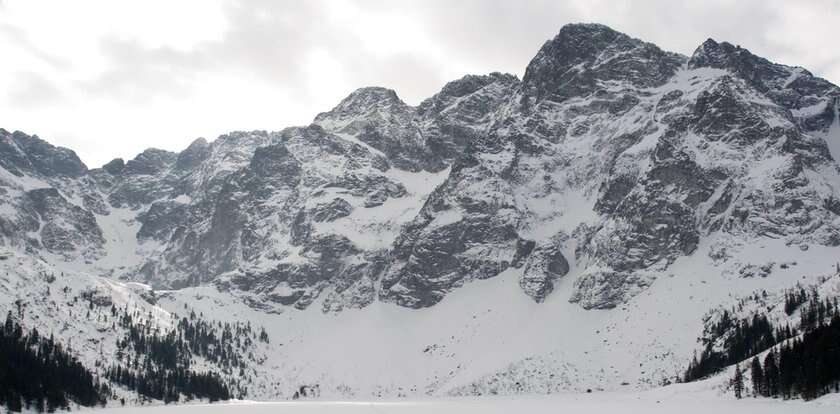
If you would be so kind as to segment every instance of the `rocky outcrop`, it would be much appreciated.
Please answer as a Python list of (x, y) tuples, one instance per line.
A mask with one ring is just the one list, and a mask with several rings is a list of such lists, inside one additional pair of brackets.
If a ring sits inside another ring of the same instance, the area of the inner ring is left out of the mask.
[(643, 42), (599, 24), (571, 24), (563, 27), (555, 38), (545, 43), (530, 63), (523, 78), (523, 97), (534, 101), (522, 100), (523, 106), (545, 100), (559, 102), (574, 97), (584, 96), (603, 88), (602, 82), (621, 82), (637, 88), (658, 86), (668, 81), (685, 61), (683, 56), (663, 51), (653, 44)]
[(87, 258), (92, 258), (102, 254), (101, 249), (104, 243), (101, 231), (93, 214), (83, 208), (68, 202), (55, 187), (29, 190), (26, 194), (25, 210), (35, 213), (28, 220), (29, 224), (26, 229), (37, 234), (41, 244), (47, 251), (57, 254), (66, 254), (69, 259), (77, 256), (72, 253), (77, 253)]
[(12, 174), (19, 177), (25, 175), (49, 177), (56, 177), (78, 178), (87, 172), (87, 168), (73, 151), (66, 148), (56, 147), (41, 139), (36, 136), (30, 136), (18, 131), (12, 133), (0, 128), (0, 167)]
[(356, 90), (329, 112), (319, 114), (313, 122), (329, 131), (354, 137), (363, 143), (383, 153), (392, 164), (399, 168), (415, 171), (424, 169), (439, 170), (445, 167), (444, 162), (433, 156), (426, 146), (421, 132), (413, 119), (413, 109), (402, 101), (393, 90), (377, 87), (369, 87)]
[(569, 264), (562, 252), (560, 248), (562, 244), (561, 240), (554, 240), (550, 239), (544, 244), (538, 247), (530, 254), (519, 282), (520, 286), (524, 292), (538, 302), (542, 302), (553, 291), (555, 283), (569, 272), (570, 268)]

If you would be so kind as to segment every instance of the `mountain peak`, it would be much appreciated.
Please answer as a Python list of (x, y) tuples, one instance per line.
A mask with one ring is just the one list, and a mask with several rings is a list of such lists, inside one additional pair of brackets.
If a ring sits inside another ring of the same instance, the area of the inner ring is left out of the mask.
[(184, 170), (192, 168), (196, 166), (208, 156), (210, 152), (210, 145), (206, 139), (201, 137), (194, 140), (185, 150), (178, 154), (175, 165), (177, 169)]
[(777, 102), (792, 108), (799, 108), (813, 105), (809, 96), (824, 96), (828, 94), (837, 94), (838, 88), (826, 80), (814, 76), (808, 71), (800, 67), (796, 67), (775, 63), (752, 53), (747, 49), (727, 42), (718, 42), (710, 38), (698, 47), (687, 62), (690, 69), (705, 67), (727, 70), (748, 83)]
[(434, 112), (438, 112), (450, 106), (459, 99), (474, 93), (492, 84), (496, 83), (505, 87), (510, 88), (519, 83), (519, 79), (514, 75), (506, 73), (493, 72), (486, 75), (476, 75), (468, 74), (459, 79), (449, 82), (436, 94), (420, 103), (418, 107), (418, 113), (424, 116)]
[(366, 116), (377, 112), (382, 113), (405, 112), (409, 107), (398, 96), (394, 90), (382, 87), (363, 87), (354, 91), (328, 112), (318, 114), (313, 122), (323, 127), (325, 123), (336, 122), (341, 125), (348, 120)]
[(120, 174), (125, 167), (125, 161), (121, 158), (115, 158), (102, 166), (101, 168), (105, 171), (112, 175), (116, 175)]
[(209, 145), (208, 141), (204, 138), (200, 137), (196, 139), (188, 146), (188, 149), (193, 148), (200, 148), (205, 147)]
[(551, 96), (553, 100), (561, 101), (572, 96), (580, 96), (591, 92), (597, 87), (598, 81), (627, 81), (639, 87), (648, 87), (660, 84), (669, 78), (686, 59), (682, 56), (661, 50), (657, 46), (632, 37), (601, 24), (565, 24), (554, 38), (546, 42), (528, 65), (523, 80), (527, 95), (540, 97)]
[(67, 148), (54, 146), (35, 135), (28, 135), (20, 131), (10, 133), (4, 129), (0, 131), (0, 166), (15, 175), (19, 175), (27, 172), (49, 176), (55, 176), (78, 177), (86, 173), (87, 167), (78, 157), (75, 152)]
[(394, 90), (388, 88), (376, 86), (360, 87), (352, 92), (346, 99), (364, 99), (369, 98), (393, 101), (401, 101)]
[(155, 148), (148, 148), (139, 154), (133, 159), (126, 162), (123, 172), (127, 174), (138, 175), (152, 175), (161, 171), (167, 166), (176, 161), (177, 157), (177, 153)]
[(544, 50), (548, 45), (550, 51), (569, 53), (573, 52), (575, 56), (595, 55), (602, 49), (613, 43), (634, 40), (627, 35), (602, 24), (592, 23), (575, 23), (564, 25), (553, 39), (546, 42), (543, 47)]
[(406, 104), (400, 99), (395, 91), (391, 89), (382, 87), (372, 86), (370, 87), (363, 87), (355, 90), (340, 102), (333, 110), (342, 109), (346, 109), (351, 107), (360, 108), (385, 107), (390, 106), (406, 106)]
[(743, 62), (747, 60), (760, 59), (745, 49), (727, 42), (718, 42), (710, 37), (699, 46), (696, 49), (689, 60), (688, 64), (690, 68), (703, 67), (710, 67), (722, 69), (726, 69), (738, 64), (738, 61)]
[(618, 35), (628, 37), (622, 33), (617, 31), (606, 25), (599, 23), (570, 23), (561, 27), (558, 36), (566, 35), (603, 36), (603, 35), (614, 36)]

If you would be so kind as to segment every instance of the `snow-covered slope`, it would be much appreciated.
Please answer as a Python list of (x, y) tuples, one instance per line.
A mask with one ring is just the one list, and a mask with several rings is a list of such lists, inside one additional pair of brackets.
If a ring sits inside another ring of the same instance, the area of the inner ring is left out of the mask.
[[(141, 354), (127, 344), (131, 330), (139, 327), (148, 334), (163, 336), (173, 331), (184, 317), (216, 325), (221, 321), (211, 313), (204, 314), (188, 306), (165, 309), (157, 304), (159, 292), (155, 292), (147, 285), (131, 282), (123, 282), (82, 272), (63, 270), (45, 261), (6, 252), (0, 260), (0, 307), (27, 330), (35, 329), (45, 337), (50, 337), (67, 349), (104, 382), (108, 371), (120, 363), (130, 367), (130, 361), (139, 361), (141, 367), (149, 355)], [(236, 340), (242, 364), (234, 369), (204, 355), (193, 354), (190, 358), (191, 369), (197, 372), (214, 372), (227, 381), (234, 396), (249, 395), (258, 398), (269, 398), (278, 394), (275, 386), (279, 372), (264, 364), (274, 345), (256, 340), (256, 333), (249, 333), (254, 339), (243, 337)], [(114, 405), (120, 399), (130, 404), (136, 404), (146, 400), (124, 386), (115, 384), (110, 387), (113, 394), (108, 396)], [(263, 328), (248, 321), (233, 321), (253, 326), (255, 332)], [(131, 322), (123, 317), (130, 316)], [(219, 324), (218, 333), (223, 330)]]
[[(217, 321), (257, 321), (270, 332), (271, 345), (252, 367), (248, 389), (253, 398), (289, 397), (303, 385), (318, 385), (323, 395), (342, 397), (524, 393), (654, 386), (679, 374), (692, 356), (707, 312), (760, 289), (777, 290), (808, 282), (833, 269), (840, 245), (840, 175), (835, 157), (840, 153), (840, 88), (799, 68), (776, 64), (727, 43), (707, 40), (690, 57), (672, 53), (597, 24), (567, 25), (534, 56), (521, 81), (510, 75), (464, 76), (416, 107), (403, 103), (392, 89), (362, 87), (308, 125), (277, 131), (233, 132), (210, 142), (200, 138), (179, 154), (150, 148), (128, 162), (118, 159), (90, 170), (69, 150), (52, 146), (37, 137), (0, 131), (0, 255), (8, 254), (0, 297), (7, 304), (45, 289), (39, 272), (72, 274), (76, 284), (102, 286), (102, 295), (137, 299), (128, 287), (140, 282), (165, 291), (155, 305), (138, 303), (164, 316), (191, 307)], [(44, 302), (30, 300), (32, 322), (58, 327), (69, 317)], [(92, 320), (66, 339), (109, 343)], [(98, 361), (93, 348), (79, 351), (90, 361)]]

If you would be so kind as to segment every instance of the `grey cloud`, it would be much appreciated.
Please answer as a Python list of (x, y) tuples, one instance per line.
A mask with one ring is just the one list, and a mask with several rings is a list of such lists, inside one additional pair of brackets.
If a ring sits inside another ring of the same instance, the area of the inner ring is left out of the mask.
[(110, 94), (138, 100), (153, 99), (155, 95), (189, 94), (191, 89), (197, 87), (193, 81), (196, 73), (232, 70), (242, 73), (248, 73), (292, 90), (299, 98), (307, 101), (313, 99), (302, 80), (306, 75), (303, 63), (310, 52), (317, 49), (324, 51), (340, 64), (342, 74), (360, 86), (374, 84), (394, 88), (402, 95), (411, 100), (419, 100), (444, 83), (440, 68), (432, 66), (424, 57), (406, 53), (384, 58), (360, 51), (361, 40), (354, 34), (324, 24), (324, 5), (317, 2), (300, 2), (282, 5), (269, 1), (246, 2), (232, 1), (225, 8), (229, 26), (219, 41), (202, 42), (187, 52), (170, 48), (147, 48), (137, 42), (115, 39), (102, 40), (101, 51), (110, 63), (109, 69), (94, 79), (81, 83), (86, 90), (95, 94)]
[(422, 21), (428, 32), (448, 53), (468, 61), (474, 61), (487, 72), (498, 70), (521, 73), (530, 59), (544, 42), (555, 34), (564, 23), (580, 20), (567, 18), (572, 14), (573, 7), (562, 2), (550, 1), (519, 2), (470, 0), (454, 2), (432, 0), (421, 2), (387, 2), (395, 9), (402, 10)]
[(188, 55), (170, 48), (147, 49), (134, 40), (110, 39), (102, 40), (101, 49), (103, 53), (111, 62), (111, 66), (93, 79), (78, 81), (76, 85), (89, 94), (100, 96), (109, 96), (137, 103), (147, 102), (161, 96), (177, 97), (185, 97), (189, 95), (194, 86), (193, 81), (195, 71), (201, 67), (195, 64)]
[(53, 105), (60, 103), (65, 99), (63, 92), (54, 84), (45, 77), (35, 72), (18, 72), (14, 77), (15, 80), (14, 85), (9, 92), (7, 97), (9, 104), (25, 107), (31, 107)]
[[(45, 52), (35, 45), (31, 40), (24, 29), (7, 23), (0, 22), (0, 36), (5, 37), (11, 40), (22, 49), (44, 62), (57, 69), (66, 69), (70, 67), (70, 62), (66, 60)], [(0, 9), (4, 6), (0, 3)]]
[(761, 31), (772, 23), (769, 12), (758, 6), (758, 1), (726, 1), (695, 3), (652, 1), (603, 1), (569, 2), (545, 1), (522, 2), (466, 0), (449, 7), (441, 0), (406, 3), (412, 14), (416, 15), (429, 25), (429, 31), (443, 45), (455, 53), (468, 56), (494, 68), (512, 68), (521, 73), (530, 59), (544, 42), (554, 36), (564, 24), (578, 22), (597, 22), (609, 25), (632, 36), (655, 43), (666, 49), (685, 54), (690, 53), (709, 36), (737, 41), (753, 35), (753, 31), (744, 29), (743, 21), (750, 21), (753, 29)]
[[(291, 90), (294, 95), (305, 101), (313, 99), (305, 85), (305, 68), (302, 63), (313, 49), (324, 51), (338, 62), (345, 77), (360, 86), (374, 84), (393, 88), (409, 100), (416, 101), (432, 94), (449, 79), (443, 79), (444, 68), (436, 67), (423, 55), (411, 55), (410, 44), (404, 54), (382, 59), (365, 52), (358, 46), (364, 42), (352, 33), (325, 24), (329, 1), (280, 3), (266, 0), (248, 1), (231, 0), (224, 7), (229, 26), (218, 41), (204, 42), (187, 51), (166, 48), (148, 49), (137, 43), (106, 39), (101, 50), (113, 65), (109, 70), (86, 85), (94, 93), (114, 93), (139, 99), (152, 98), (156, 94), (187, 94), (195, 86), (192, 81), (195, 73), (231, 70), (252, 75)], [(659, 1), (612, 1), (564, 2), (541, 0), (526, 2), (464, 0), (455, 2), (442, 0), (408, 1), (354, 0), (362, 10), (388, 11), (410, 16), (421, 24), (445, 55), (479, 73), (503, 71), (521, 74), (533, 54), (567, 22), (598, 21), (672, 51), (689, 54), (708, 37), (739, 44), (771, 59), (775, 56), (791, 54), (787, 47), (772, 41), (767, 35), (785, 17), (783, 4), (756, 0), (740, 1), (720, 0), (698, 3)], [(781, 62), (815, 66), (813, 71), (838, 74), (838, 62)]]
[(174, 89), (178, 93), (187, 93), (195, 86), (191, 80), (196, 73), (235, 70), (251, 74), (293, 88), (302, 87), (298, 81), (303, 75), (301, 63), (308, 52), (315, 48), (323, 48), (337, 54), (345, 50), (351, 50), (354, 40), (345, 34), (332, 32), (329, 28), (319, 24), (322, 20), (314, 2), (300, 2), (288, 5), (267, 1), (242, 2), (230, 1), (225, 8), (229, 26), (219, 41), (202, 42), (186, 52), (167, 47), (149, 48), (138, 43), (115, 39), (104, 39), (100, 49), (110, 64), (110, 68), (100, 76), (86, 83), (91, 92), (110, 92), (119, 94), (143, 90), (150, 99), (155, 93), (168, 94)]
[(830, 16), (840, 14), (840, 1), (828, 0), (805, 4), (819, 11), (826, 19), (810, 22), (811, 27), (799, 27), (785, 32), (788, 43), (780, 43), (776, 35), (789, 17), (791, 3), (777, 0), (713, 0), (701, 2), (683, 2), (646, 0), (532, 1), (524, 2), (465, 0), (454, 2), (427, 0), (423, 2), (383, 2), (379, 0), (359, 1), (370, 4), (387, 3), (421, 19), (429, 28), (429, 33), (453, 56), (467, 56), (478, 67), (522, 73), (527, 63), (544, 41), (554, 36), (563, 24), (577, 22), (594, 22), (603, 23), (637, 38), (654, 43), (667, 50), (689, 55), (708, 37), (743, 46), (762, 56), (780, 63), (804, 66), (821, 76), (837, 82), (840, 75), (840, 63), (836, 58), (822, 60), (811, 51), (821, 45), (805, 35), (816, 26), (828, 31), (835, 23)]

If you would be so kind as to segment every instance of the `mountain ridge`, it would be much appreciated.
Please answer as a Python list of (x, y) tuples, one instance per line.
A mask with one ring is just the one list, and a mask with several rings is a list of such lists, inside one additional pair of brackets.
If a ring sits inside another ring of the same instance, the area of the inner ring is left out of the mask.
[[(393, 90), (380, 87), (366, 87), (357, 89), (330, 111), (317, 114), (311, 127), (287, 129), (279, 133), (255, 132), (233, 132), (210, 142), (200, 137), (179, 153), (149, 148), (127, 162), (117, 159), (98, 169), (89, 170), (72, 151), (52, 146), (36, 137), (27, 140), (24, 133), (3, 134), (19, 144), (3, 153), (7, 168), (26, 168), (48, 177), (57, 173), (38, 163), (39, 159), (46, 157), (69, 177), (93, 177), (104, 191), (98, 191), (106, 200), (96, 200), (97, 194), (87, 194), (96, 211), (102, 213), (108, 209), (107, 204), (119, 208), (149, 210), (136, 217), (142, 224), (138, 237), (169, 245), (161, 258), (148, 261), (141, 266), (138, 275), (156, 283), (164, 282), (157, 274), (178, 270), (167, 263), (174, 254), (194, 256), (191, 263), (220, 262), (209, 267), (200, 264), (201, 272), (210, 274), (200, 277), (202, 281), (244, 265), (265, 253), (250, 250), (245, 241), (246, 237), (270, 238), (263, 230), (260, 236), (248, 236), (237, 227), (234, 233), (240, 235), (238, 240), (212, 235), (213, 228), (232, 222), (246, 225), (248, 218), (235, 219), (238, 213), (222, 213), (219, 194), (227, 194), (238, 169), (255, 169), (255, 177), (270, 173), (259, 165), (281, 161), (277, 158), (255, 163), (266, 152), (257, 148), (276, 145), (279, 151), (273, 157), (307, 158), (312, 155), (334, 153), (335, 160), (327, 168), (344, 165), (344, 177), (327, 178), (333, 172), (317, 168), (290, 188), (290, 197), (319, 198), (325, 189), (333, 188), (356, 197), (364, 195), (363, 209), (380, 206), (393, 197), (402, 198), (407, 194), (400, 184), (386, 177), (388, 171), (400, 170), (415, 174), (425, 171), (436, 173), (452, 166), (447, 183), (467, 171), (479, 168), (480, 176), (492, 175), (497, 185), (507, 186), (524, 179), (516, 169), (523, 156), (535, 162), (541, 153), (551, 157), (563, 157), (563, 142), (587, 134), (586, 125), (605, 121), (603, 113), (611, 114), (616, 122), (625, 122), (627, 111), (644, 112), (653, 104), (650, 94), (669, 82), (680, 82), (678, 73), (712, 69), (725, 71), (733, 76), (714, 73), (709, 79), (710, 85), (699, 92), (696, 103), (688, 102), (695, 113), (707, 114), (713, 111), (726, 114), (723, 118), (689, 117), (683, 112), (659, 115), (665, 121), (651, 122), (630, 127), (634, 132), (626, 132), (615, 138), (608, 138), (602, 150), (611, 162), (620, 162), (622, 152), (639, 145), (643, 137), (659, 134), (663, 127), (673, 130), (662, 135), (652, 160), (674, 158), (674, 145), (665, 143), (672, 139), (664, 136), (686, 134), (684, 124), (695, 125), (696, 131), (718, 140), (727, 141), (726, 130), (739, 123), (754, 130), (741, 130), (736, 139), (752, 142), (769, 133), (771, 129), (754, 129), (759, 117), (767, 115), (768, 104), (751, 118), (739, 120), (734, 111), (744, 114), (752, 112), (739, 97), (754, 88), (780, 106), (779, 110), (801, 111), (815, 106), (814, 102), (822, 99), (826, 109), (811, 116), (793, 116), (802, 132), (827, 130), (836, 116), (829, 107), (840, 97), (837, 87), (800, 69), (775, 64), (731, 44), (710, 39), (700, 45), (690, 57), (663, 51), (654, 45), (631, 37), (600, 24), (571, 24), (563, 27), (554, 38), (546, 42), (529, 64), (522, 81), (511, 75), (495, 73), (480, 76), (468, 75), (443, 87), (440, 92), (414, 107), (405, 104)], [(501, 223), (487, 228), (487, 211), (482, 211), (477, 223), (457, 226), (457, 234), (436, 238), (431, 242), (449, 246), (443, 256), (425, 256), (425, 248), (415, 244), (405, 245), (411, 252), (400, 246), (414, 237), (407, 234), (414, 226), (426, 227), (416, 220), (435, 215), (422, 213), (406, 228), (401, 230), (397, 247), (385, 260), (391, 263), (385, 271), (384, 288), (378, 295), (385, 299), (395, 299), (396, 303), (411, 306), (435, 303), (436, 299), (407, 298), (393, 289), (402, 290), (406, 283), (429, 292), (417, 294), (443, 297), (453, 286), (461, 284), (463, 275), (473, 274), (480, 279), (497, 274), (512, 264), (526, 268), (521, 284), (523, 289), (539, 301), (551, 292), (553, 282), (568, 273), (570, 252), (561, 253), (560, 245), (568, 242), (571, 228), (546, 240), (546, 246), (536, 246), (542, 242), (518, 235), (517, 226), (527, 225), (519, 221)], [(627, 205), (629, 193), (616, 186), (627, 184), (628, 176), (617, 173), (606, 170), (606, 178), (597, 190), (602, 193), (594, 203), (595, 213), (607, 217), (621, 212), (620, 206)], [(306, 243), (320, 243), (322, 239), (308, 240), (309, 235), (314, 227), (307, 212), (312, 202), (299, 199), (306, 205), (296, 215), (290, 211), (283, 213), (291, 230), (288, 248), (271, 254), (287, 254)], [(588, 280), (579, 280), (581, 286), (594, 283), (593, 289), (603, 289), (603, 279), (627, 279), (631, 285), (645, 286), (651, 282), (647, 277), (631, 274), (619, 269), (647, 268), (657, 260), (646, 259), (645, 264), (639, 263), (627, 267), (628, 262), (607, 264), (618, 268), (620, 273), (599, 274)], [(323, 264), (316, 254), (306, 267), (298, 263), (280, 264), (280, 278), (293, 277), (288, 289), (296, 291), (295, 295), (308, 295), (302, 291), (313, 289), (311, 277), (305, 277), (309, 282), (294, 279), (296, 273), (306, 273)], [(826, 147), (797, 140), (784, 143), (794, 152), (793, 161), (813, 166), (830, 157)], [(700, 235), (687, 227), (678, 231), (683, 239), (666, 240), (654, 235), (644, 236), (659, 241), (650, 246), (651, 255), (667, 252), (666, 244), (675, 242), (679, 245), (674, 254), (690, 254)], [(319, 217), (328, 217), (328, 223), (350, 216), (355, 207), (345, 199), (339, 197), (317, 203), (319, 211), (312, 213)], [(483, 258), (459, 259), (455, 253), (477, 243), (481, 245), (484, 240), (485, 254), (492, 243), (497, 243), (493, 249), (508, 258), (499, 261), (482, 262)], [(449, 276), (429, 276), (435, 273), (428, 266), (413, 270), (402, 270), (401, 260), (416, 260), (417, 265), (428, 262), (441, 269), (442, 260), (451, 260)], [(655, 103), (657, 112), (684, 101), (684, 89), (673, 88)], [(711, 177), (691, 161), (683, 160), (684, 167), (667, 160), (673, 166), (663, 166), (662, 172), (685, 174), (693, 169), (702, 177)], [(15, 160), (15, 154), (25, 154), (18, 146), (31, 142), (34, 155), (28, 160), (18, 159), (19, 167), (12, 167), (7, 160)], [(502, 153), (515, 163), (491, 168), (481, 160), (483, 156), (499, 157)], [(675, 211), (661, 219), (684, 226), (690, 209), (679, 214)], [(307, 181), (324, 187), (308, 195), (299, 194), (298, 186)], [(367, 171), (357, 161), (357, 155), (370, 154), (373, 170)], [(500, 214), (505, 211), (521, 214), (521, 201), (510, 200), (515, 204), (508, 207), (501, 206)], [(176, 279), (175, 286), (188, 286), (199, 276), (194, 272), (185, 279)], [(190, 217), (214, 212), (215, 216), (209, 223), (203, 224)], [(172, 234), (162, 222), (183, 226), (186, 234)], [(705, 198), (715, 191), (707, 187), (703, 193), (694, 192), (686, 196)], [(431, 202), (440, 203), (439, 197), (432, 197), (424, 207), (440, 212)], [(189, 229), (210, 226), (210, 232), (203, 236)], [(480, 205), (465, 208), (476, 210), (496, 208), (482, 201)], [(353, 241), (337, 242), (351, 255)], [(217, 252), (213, 255), (224, 259), (210, 259), (202, 252), (209, 248)], [(590, 169), (597, 161), (593, 160), (582, 165), (564, 167)], [(599, 305), (592, 303), (583, 306), (616, 306), (613, 299)], [(499, 201), (512, 192), (511, 187), (503, 187)], [(533, 251), (537, 259), (541, 264), (525, 262)], [(588, 96), (588, 105), (569, 104)], [(712, 185), (682, 180), (678, 182), (693, 186)], [(353, 267), (342, 259), (335, 265), (348, 269)], [(577, 187), (585, 194), (591, 194), (596, 189)], [(304, 152), (284, 151), (290, 144)], [(318, 281), (315, 291), (323, 290), (325, 281)], [(191, 201), (185, 204), (169, 201), (178, 198)], [(672, 203), (670, 208), (696, 208)], [(664, 176), (648, 176), (648, 180), (660, 181)], [(476, 237), (464, 236), (464, 232), (477, 231)], [(572, 301), (587, 296), (582, 292), (572, 297)], [(307, 142), (299, 141), (292, 135), (301, 134)], [(775, 113), (780, 120), (788, 117), (780, 112)], [(645, 229), (640, 227), (630, 231), (645, 233)], [(349, 148), (348, 152), (334, 152), (339, 148)], [(346, 237), (337, 232), (338, 241)], [(445, 278), (439, 282), (431, 282), (438, 277)], [(279, 298), (281, 304), (292, 300)], [(638, 223), (648, 229), (650, 223)], [(94, 240), (93, 245), (102, 245), (101, 241)], [(604, 292), (608, 296), (615, 296), (615, 292)], [(558, 116), (568, 118), (558, 123)], [(330, 255), (344, 253), (330, 250)], [(587, 115), (590, 121), (579, 121)], [(358, 279), (360, 275), (354, 274), (350, 279)], [(558, 109), (567, 104), (569, 110)], [(518, 126), (510, 122), (525, 122)], [(620, 302), (625, 295), (617, 295)], [(494, 242), (486, 237), (497, 237)], [(271, 192), (272, 188), (261, 190)], [(282, 209), (300, 207), (289, 206)]]
[[(91, 170), (72, 152), (20, 132), (0, 131), (0, 247), (9, 252), (0, 284), (0, 304), (27, 303), (36, 326), (72, 306), (46, 287), (52, 306), (36, 301), (43, 273), (68, 272), (67, 288), (93, 287), (145, 312), (173, 313), (189, 307), (231, 324), (238, 318), (265, 322), (273, 342), (247, 369), (257, 395), (267, 398), (318, 383), (328, 395), (460, 395), (478, 392), (548, 392), (589, 387), (620, 388), (623, 381), (647, 388), (674, 376), (687, 365), (706, 312), (759, 289), (779, 290), (825, 277), (840, 246), (840, 88), (801, 68), (772, 63), (730, 43), (707, 40), (689, 57), (673, 53), (598, 24), (565, 25), (530, 61), (522, 79), (508, 74), (466, 75), (415, 106), (405, 104), (393, 90), (376, 86), (358, 89), (307, 125), (272, 131), (234, 131), (210, 141), (199, 137), (180, 153), (150, 148), (127, 161), (119, 158)], [(89, 361), (98, 361), (92, 348), (83, 350)], [(342, 359), (335, 343), (355, 358)], [(638, 358), (621, 358), (616, 348)], [(168, 326), (167, 316), (152, 320)]]

